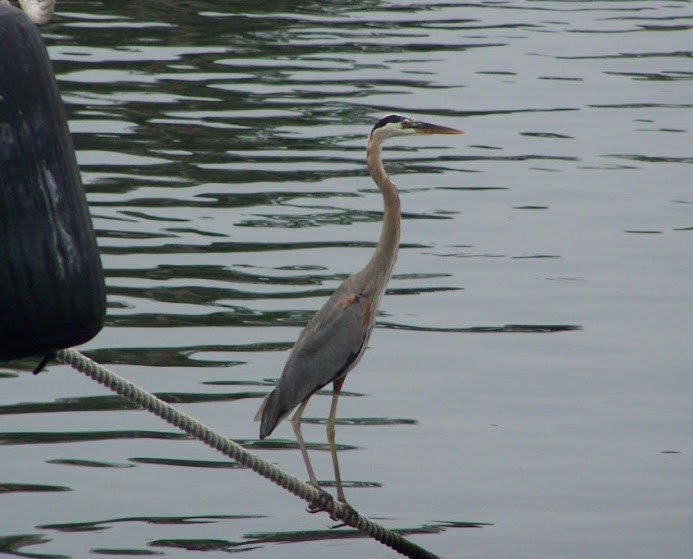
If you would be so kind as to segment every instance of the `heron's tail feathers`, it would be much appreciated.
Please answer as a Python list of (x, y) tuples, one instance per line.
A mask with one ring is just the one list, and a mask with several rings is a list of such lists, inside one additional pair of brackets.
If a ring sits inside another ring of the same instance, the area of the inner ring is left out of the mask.
[(263, 439), (270, 435), (279, 422), (288, 414), (280, 410), (276, 390), (274, 390), (266, 396), (256, 414), (253, 420), (261, 422), (260, 429), (260, 439)]

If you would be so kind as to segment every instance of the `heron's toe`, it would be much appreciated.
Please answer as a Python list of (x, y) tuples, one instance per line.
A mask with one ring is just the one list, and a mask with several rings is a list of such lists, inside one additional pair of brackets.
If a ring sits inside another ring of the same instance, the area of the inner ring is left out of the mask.
[(316, 484), (312, 484), (320, 493), (319, 499), (309, 504), (306, 509), (309, 513), (313, 514), (325, 511), (327, 507), (330, 503), (334, 502), (332, 495), (320, 487), (314, 485)]
[(337, 529), (346, 526), (354, 524), (358, 520), (359, 516), (357, 512), (347, 501), (343, 500), (338, 500), (338, 502), (347, 509), (347, 514), (346, 519), (342, 519), (334, 515), (330, 515), (332, 520), (336, 521), (340, 520), (342, 521), (337, 524), (329, 528), (333, 529)]

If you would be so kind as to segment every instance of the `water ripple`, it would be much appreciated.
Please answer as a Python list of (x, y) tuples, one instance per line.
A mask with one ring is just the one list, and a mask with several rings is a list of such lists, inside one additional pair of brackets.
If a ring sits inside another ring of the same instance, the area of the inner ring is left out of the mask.
[[(294, 439), (258, 439), (251, 415), (272, 386), (300, 329), (340, 281), (367, 262), (379, 235), (382, 201), (365, 168), (365, 141), (376, 118), (392, 111), (464, 129), (466, 136), (392, 140), (384, 151), (386, 166), (398, 185), (403, 209), (402, 246), (366, 358), (378, 374), (350, 377), (337, 423), (351, 433), (342, 472), (373, 512), (393, 518), (392, 527), (409, 535), (427, 534), (440, 555), (511, 555), (530, 545), (537, 556), (625, 556), (627, 541), (646, 555), (676, 556), (680, 533), (681, 502), (690, 502), (681, 471), (640, 450), (685, 447), (687, 376), (691, 258), (690, 131), (691, 2), (446, 2), (211, 2), (91, 2), (72, 0), (42, 30), (64, 102), (107, 276), (108, 314), (105, 329), (83, 349), (88, 356), (142, 382), (167, 402), (189, 406), (206, 419), (234, 427), (244, 443), (282, 463), (300, 459)], [(167, 456), (155, 445), (188, 438), (151, 427), (134, 406), (74, 379), (57, 366), (38, 392), (28, 373), (36, 359), (3, 364), (0, 447), (7, 476), (0, 488), (11, 507), (0, 551), (17, 556), (159, 555), (191, 550), (271, 553), (279, 542), (286, 557), (302, 557), (309, 541), (318, 555), (369, 553), (348, 530), (291, 530), (279, 494), (271, 494), (235, 464), (192, 454), (192, 444), (175, 445), (182, 455)], [(453, 535), (453, 528), (481, 527), (484, 523), (457, 521), (474, 509), (505, 518), (483, 542)], [(329, 404), (329, 384), (315, 400), (324, 407), (305, 420), (317, 434), (309, 446), (325, 462), (329, 457), (322, 430)], [(610, 502), (628, 522), (610, 522), (612, 537), (603, 537), (595, 505)], [(103, 455), (118, 439), (133, 450), (122, 456)], [(188, 514), (201, 506), (232, 515)], [(203, 493), (219, 475), (224, 492)], [(394, 494), (401, 504), (395, 516), (386, 512)], [(587, 550), (574, 534), (594, 533)], [(547, 538), (536, 538), (535, 526), (549, 526)], [(247, 513), (258, 507), (272, 512), (271, 518)], [(412, 443), (426, 452), (413, 461)]]

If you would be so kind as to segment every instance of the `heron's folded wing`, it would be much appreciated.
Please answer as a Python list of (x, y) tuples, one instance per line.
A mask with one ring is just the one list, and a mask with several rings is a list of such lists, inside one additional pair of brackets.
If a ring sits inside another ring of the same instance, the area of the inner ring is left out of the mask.
[(292, 407), (319, 389), (347, 373), (360, 360), (371, 329), (372, 316), (371, 302), (367, 297), (353, 293), (335, 293), (318, 312), (308, 324), (297, 341), (287, 361), (278, 386), (287, 398), (285, 405)]

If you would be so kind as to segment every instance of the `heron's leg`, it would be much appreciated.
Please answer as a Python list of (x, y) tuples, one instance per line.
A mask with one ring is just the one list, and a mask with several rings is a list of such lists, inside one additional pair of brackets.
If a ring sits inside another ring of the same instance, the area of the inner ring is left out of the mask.
[(325, 510), (326, 504), (334, 498), (321, 488), (313, 470), (302, 435), (300, 425), (302, 414), (308, 403), (310, 397), (307, 397), (300, 405), (294, 414), (291, 419), (291, 424), (301, 453), (309, 476), (310, 484), (322, 493), (320, 504), (311, 504), (307, 507), (307, 511), (311, 513), (316, 513)]
[(333, 394), (331, 406), (326, 428), (326, 432), (333, 464), (338, 501), (346, 502), (342, 484), (338, 461), (335, 439), (335, 425), (337, 406), (339, 396), (345, 377), (343, 377), (333, 382)]
[(310, 482), (314, 487), (319, 489), (320, 487), (311, 464), (305, 444), (302, 436), (300, 423), (302, 414), (308, 403), (310, 397), (307, 397), (300, 405), (294, 414), (291, 419), (291, 424), (302, 456), (306, 467)]

